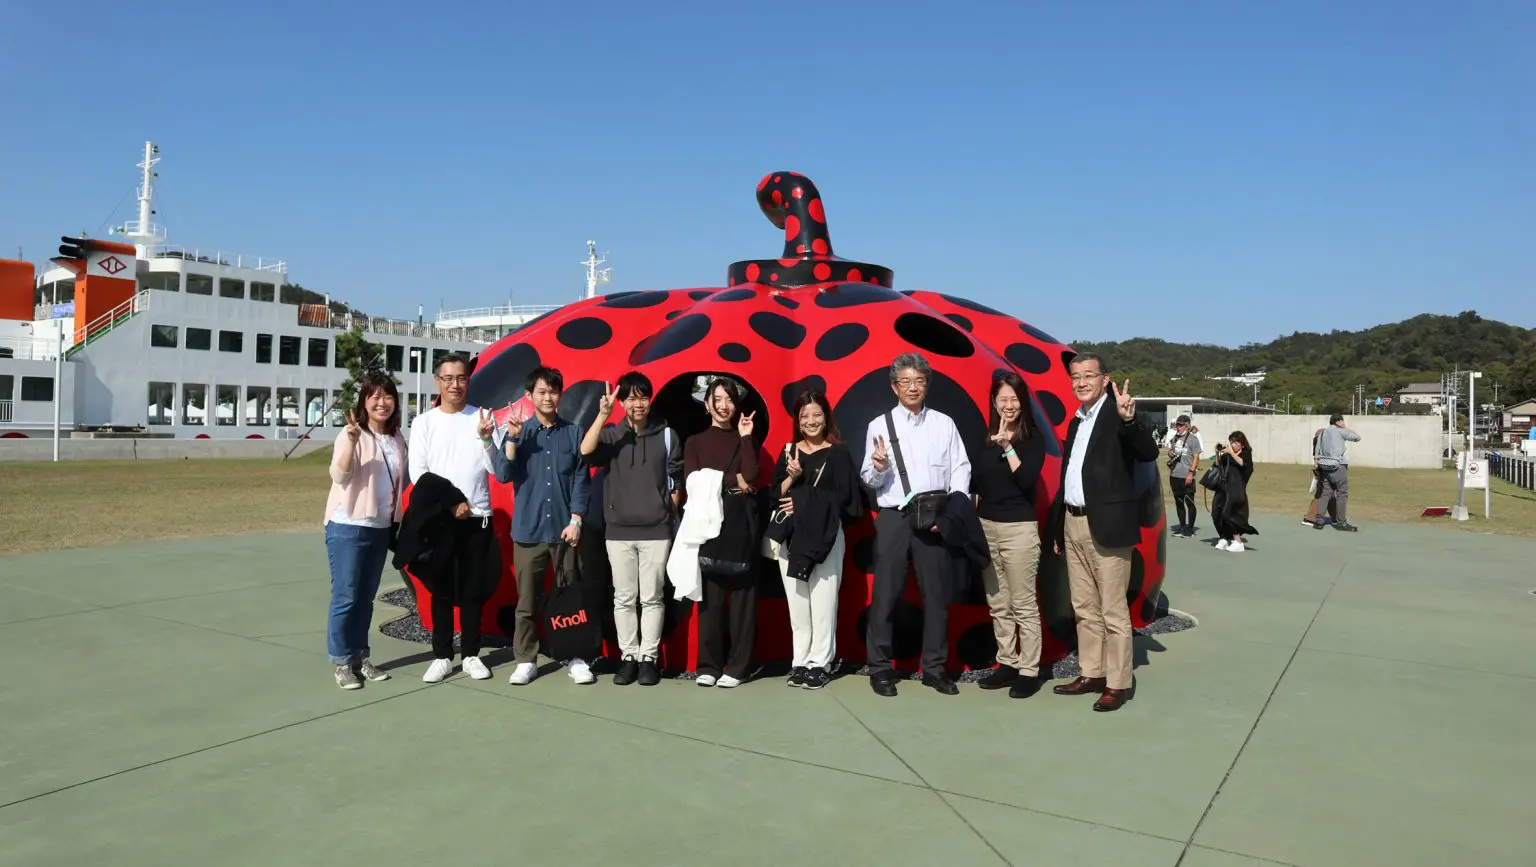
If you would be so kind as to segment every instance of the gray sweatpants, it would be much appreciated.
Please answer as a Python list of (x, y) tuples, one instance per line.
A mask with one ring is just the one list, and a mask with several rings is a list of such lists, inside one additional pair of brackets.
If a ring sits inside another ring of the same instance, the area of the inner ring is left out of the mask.
[(1342, 465), (1333, 470), (1319, 473), (1321, 481), (1318, 497), (1318, 515), (1325, 514), (1329, 499), (1332, 498), (1335, 507), (1333, 513), (1335, 520), (1341, 523), (1347, 523), (1348, 475), (1348, 465)]

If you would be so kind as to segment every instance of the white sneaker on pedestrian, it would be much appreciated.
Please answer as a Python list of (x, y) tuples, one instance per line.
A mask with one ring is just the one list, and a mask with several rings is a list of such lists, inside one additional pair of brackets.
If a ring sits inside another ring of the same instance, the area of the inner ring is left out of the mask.
[(1245, 543), (1240, 540), (1235, 540), (1225, 549), (1231, 552), (1238, 553), (1246, 551)]
[(1227, 551), (1230, 545), (1229, 541), (1225, 539), (1221, 539), (1216, 543), (1215, 548), (1219, 550)]
[(439, 658), (434, 660), (426, 671), (423, 676), (423, 681), (427, 683), (438, 683), (444, 680), (453, 670), (453, 665), (451, 659), (443, 659)]
[(595, 683), (595, 677), (586, 662), (580, 659), (573, 659), (568, 664), (568, 669), (569, 675), (575, 683), (584, 685)]
[(464, 657), (461, 662), (462, 669), (472, 678), (478, 680), (483, 680), (490, 679), (492, 675), (488, 667), (480, 660), (478, 656)]
[(716, 681), (716, 685), (721, 688), (733, 688), (740, 685), (742, 681), (731, 676), (722, 674)]
[(528, 685), (537, 675), (537, 668), (533, 662), (523, 662), (517, 664), (514, 671), (509, 679), (509, 684), (514, 685)]
[(717, 681), (714, 676), (706, 674), (700, 674), (696, 680), (696, 685), (700, 687), (714, 687)]

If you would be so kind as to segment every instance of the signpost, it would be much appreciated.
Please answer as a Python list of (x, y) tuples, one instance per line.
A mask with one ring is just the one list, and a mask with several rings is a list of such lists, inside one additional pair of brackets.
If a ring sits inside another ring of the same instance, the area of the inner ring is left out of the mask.
[[(1485, 519), (1490, 518), (1490, 486), (1488, 478), (1488, 464), (1485, 458), (1471, 457), (1467, 451), (1458, 455), (1458, 469), (1462, 476), (1464, 490), (1473, 490), (1482, 489), (1484, 493), (1484, 507)], [(1456, 520), (1468, 520), (1468, 514), (1464, 504), (1464, 493), (1461, 504), (1453, 514)]]

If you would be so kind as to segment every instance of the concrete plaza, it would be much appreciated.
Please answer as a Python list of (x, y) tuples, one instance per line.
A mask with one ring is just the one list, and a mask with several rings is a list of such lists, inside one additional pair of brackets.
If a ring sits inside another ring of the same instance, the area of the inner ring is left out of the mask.
[[(511, 688), (505, 652), (494, 653), (495, 679), (422, 684), (429, 649), (373, 633), (373, 658), (396, 676), (349, 693), (335, 688), (323, 653), (328, 577), (318, 532), (132, 545), (0, 558), (0, 653), (11, 673), (0, 685), (0, 865), (397, 865), (544, 862), (572, 865), (939, 864), (1168, 865), (1509, 865), (1530, 863), (1536, 847), (1536, 595), (1536, 542), (1404, 526), (1368, 526), (1359, 534), (1314, 531), (1269, 514), (1250, 552), (1226, 555), (1192, 540), (1170, 540), (1168, 597), (1201, 623), (1187, 632), (1141, 639), (1135, 698), (1117, 714), (1090, 713), (1091, 699), (1042, 694), (1023, 702), (967, 685), (953, 698), (904, 682), (898, 699), (879, 699), (857, 675), (808, 693), (765, 679), (728, 692), (670, 680), (655, 688), (574, 685), (562, 672)], [(376, 623), (402, 613), (381, 604)]]

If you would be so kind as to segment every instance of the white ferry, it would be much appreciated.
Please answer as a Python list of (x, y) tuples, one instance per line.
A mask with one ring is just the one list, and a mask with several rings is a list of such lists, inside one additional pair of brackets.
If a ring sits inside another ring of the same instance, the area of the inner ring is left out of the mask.
[[(433, 323), (360, 316), (326, 298), (309, 304), (289, 281), (286, 261), (168, 245), (166, 229), (153, 221), (158, 147), (146, 141), (140, 175), (138, 219), (113, 229), (127, 244), (65, 238), (61, 253), (39, 276), (31, 262), (0, 260), (0, 438), (62, 435), (219, 438), (334, 439), (343, 422), (331, 408), (348, 373), (336, 361), (335, 337), (357, 325), (384, 350), (386, 367), (396, 375), (409, 420), (436, 393), (429, 373), (434, 360), (452, 351), (477, 352), (528, 321), (560, 305), (488, 307), (440, 312)], [(609, 277), (589, 240), (587, 294)]]

